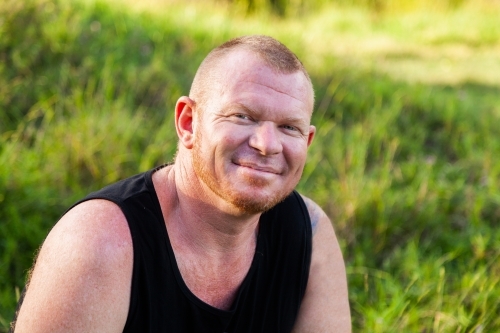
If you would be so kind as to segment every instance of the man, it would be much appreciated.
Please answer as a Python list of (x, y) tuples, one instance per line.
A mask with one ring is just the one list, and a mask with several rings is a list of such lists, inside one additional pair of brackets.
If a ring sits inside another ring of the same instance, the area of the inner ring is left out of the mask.
[(293, 191), (299, 180), (306, 160), (307, 149), (314, 137), (315, 127), (310, 124), (314, 101), (312, 84), (307, 73), (295, 55), (279, 42), (267, 36), (248, 36), (232, 40), (213, 50), (202, 63), (193, 81), (189, 97), (179, 97), (175, 110), (175, 124), (179, 140), (175, 162), (115, 184), (91, 195), (70, 209), (55, 226), (46, 239), (37, 259), (17, 321), (16, 332), (350, 332), (350, 316), (344, 263), (331, 223), (319, 206)]

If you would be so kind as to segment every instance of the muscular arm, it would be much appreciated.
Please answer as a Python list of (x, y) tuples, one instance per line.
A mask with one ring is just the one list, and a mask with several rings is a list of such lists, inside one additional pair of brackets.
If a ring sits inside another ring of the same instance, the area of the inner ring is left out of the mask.
[(19, 312), (14, 333), (61, 332), (122, 332), (127, 318), (129, 303), (133, 256), (132, 243), (127, 223), (120, 209), (111, 202), (102, 200), (92, 200), (78, 205), (66, 214), (50, 232), (41, 249), (34, 268), (24, 300)]
[(311, 265), (308, 283), (305, 294), (293, 332), (298, 333), (321, 333), (325, 332), (346, 333), (351, 332), (351, 323), (345, 267), (341, 251), (330, 220), (318, 205), (308, 198), (303, 197), (308, 208), (313, 229), (313, 248)]

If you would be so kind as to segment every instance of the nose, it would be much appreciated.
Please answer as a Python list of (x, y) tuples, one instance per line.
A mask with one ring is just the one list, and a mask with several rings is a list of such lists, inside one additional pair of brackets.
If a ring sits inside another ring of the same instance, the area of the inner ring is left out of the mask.
[(262, 155), (273, 155), (282, 152), (283, 147), (280, 139), (278, 129), (274, 125), (274, 123), (270, 122), (264, 121), (255, 126), (255, 130), (251, 137), (250, 136), (249, 145), (256, 150)]

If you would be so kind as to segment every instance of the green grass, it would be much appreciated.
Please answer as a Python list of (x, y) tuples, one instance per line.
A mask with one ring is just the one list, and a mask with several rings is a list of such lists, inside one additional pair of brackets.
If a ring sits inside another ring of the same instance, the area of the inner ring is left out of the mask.
[(0, 3), (0, 331), (6, 330), (35, 252), (52, 226), (70, 205), (90, 191), (172, 159), (177, 144), (172, 115), (176, 98), (187, 93), (196, 67), (210, 48), (233, 36), (259, 32), (275, 36), (296, 51), (308, 67), (316, 88), (316, 110), (312, 120), (319, 128), (299, 189), (319, 202), (332, 219), (346, 258), (354, 332), (495, 332), (500, 330), (500, 234), (496, 224), (500, 217), (500, 158), (500, 111), (499, 6), (464, 1), (430, 10), (433, 2), (383, 2), (383, 8), (373, 8), (374, 1), (347, 7), (323, 2), (320, 8), (301, 14), (290, 11), (284, 19), (263, 11), (248, 16), (239, 5), (155, 1), (136, 3), (115, 0), (68, 2), (44, 0), (18, 1)]

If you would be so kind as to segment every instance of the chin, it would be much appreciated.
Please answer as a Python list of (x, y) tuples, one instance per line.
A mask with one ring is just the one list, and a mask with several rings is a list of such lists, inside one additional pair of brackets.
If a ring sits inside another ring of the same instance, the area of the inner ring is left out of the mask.
[(285, 199), (294, 187), (284, 186), (284, 182), (276, 179), (276, 174), (272, 177), (257, 177), (254, 175), (243, 175), (236, 173), (223, 180), (217, 179), (212, 171), (207, 168), (207, 164), (203, 163), (202, 159), (197, 157), (200, 154), (195, 150), (193, 161), (193, 168), (198, 178), (217, 196), (237, 208), (241, 213), (252, 214), (256, 214), (264, 212), (270, 209)]
[(245, 213), (254, 214), (261, 213), (266, 211), (272, 208), (285, 199), (291, 192), (291, 190), (287, 192), (280, 191), (276, 193), (262, 197), (255, 195), (248, 195), (248, 192), (244, 194), (240, 195), (236, 194), (231, 196), (230, 202), (241, 211)]

